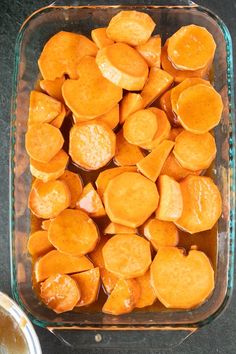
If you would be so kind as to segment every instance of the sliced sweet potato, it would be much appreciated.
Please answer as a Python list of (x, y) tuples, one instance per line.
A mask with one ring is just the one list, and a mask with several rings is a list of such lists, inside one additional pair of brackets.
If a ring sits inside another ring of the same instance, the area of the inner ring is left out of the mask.
[(96, 300), (98, 296), (100, 285), (100, 272), (98, 267), (77, 274), (73, 274), (71, 277), (75, 280), (80, 290), (80, 298), (76, 305), (76, 307), (86, 306), (91, 304), (96, 301)]
[(96, 170), (104, 166), (112, 159), (115, 154), (116, 137), (114, 133), (105, 123), (96, 121), (88, 122), (77, 124), (73, 126), (70, 132), (69, 154), (74, 162), (83, 168), (90, 170)]
[(214, 288), (214, 272), (209, 259), (203, 252), (196, 250), (191, 250), (186, 257), (184, 250), (173, 247), (163, 247), (165, 248), (160, 248), (151, 266), (151, 281), (158, 299), (168, 308), (176, 308), (189, 309), (201, 304), (209, 297)]
[(74, 33), (64, 31), (60, 31), (50, 38), (44, 47), (42, 52), (38, 61), (39, 68), (42, 75), (44, 79), (49, 80), (54, 80), (57, 78), (61, 78), (65, 73), (72, 79), (78, 79), (77, 67), (81, 59), (85, 56), (96, 56), (97, 52), (97, 46), (90, 40), (86, 37), (82, 35)]
[(148, 270), (145, 274), (135, 279), (138, 283), (140, 288), (140, 296), (135, 306), (135, 307), (140, 308), (141, 308), (152, 305), (156, 300), (156, 295), (153, 288), (151, 284), (150, 275), (150, 271)]
[(154, 182), (155, 182), (160, 174), (165, 161), (170, 153), (174, 146), (174, 142), (167, 140), (165, 140), (162, 142), (153, 150), (141, 160), (137, 163), (137, 167), (140, 172), (145, 176)]
[(133, 113), (143, 108), (143, 100), (141, 95), (137, 93), (129, 92), (127, 92), (125, 96), (123, 98), (120, 103), (120, 123), (123, 124), (127, 117)]
[(178, 128), (172, 128), (169, 134), (168, 139), (168, 140), (175, 141), (177, 136), (182, 132), (184, 131), (184, 129), (180, 127)]
[(120, 315), (131, 312), (135, 307), (139, 299), (140, 295), (140, 287), (138, 283), (135, 279), (119, 279), (116, 284), (112, 292), (109, 296), (102, 309), (102, 312), (109, 314), (116, 315)]
[(158, 35), (152, 37), (143, 44), (138, 45), (136, 48), (138, 52), (142, 55), (150, 67), (154, 66), (160, 68), (161, 56), (161, 37)]
[(149, 105), (153, 102), (167, 90), (171, 85), (173, 81), (173, 77), (170, 74), (163, 70), (155, 67), (151, 67), (149, 74), (148, 79), (141, 93), (141, 95), (143, 99), (143, 106), (145, 107)]
[(112, 39), (108, 38), (106, 31), (107, 28), (105, 27), (101, 27), (103, 28), (97, 28), (91, 31), (91, 35), (92, 39), (95, 43), (99, 49), (101, 49), (105, 47), (114, 43), (114, 42)]
[(126, 43), (132, 46), (136, 46), (145, 43), (150, 37), (155, 27), (155, 23), (152, 19), (148, 14), (142, 12), (132, 11), (121, 11), (113, 17), (109, 23), (107, 30), (107, 36), (116, 42), (121, 42)]
[(98, 116), (98, 121), (100, 120), (107, 124), (111, 129), (115, 129), (116, 127), (119, 123), (119, 104), (116, 104), (111, 110), (99, 117)]
[(49, 252), (50, 251), (54, 248), (52, 244), (49, 242), (48, 237), (48, 232), (46, 231), (40, 231), (42, 230), (34, 232), (30, 236), (27, 245), (28, 251), (33, 257), (37, 257)]
[(48, 231), (49, 227), (50, 224), (52, 219), (47, 219), (49, 220), (43, 220), (41, 226), (41, 227), (44, 231)]
[(110, 222), (106, 228), (105, 227), (104, 233), (107, 234), (133, 234), (137, 233), (137, 229), (118, 224), (111, 222), (111, 224)]
[(183, 211), (183, 202), (182, 191), (179, 183), (172, 178), (166, 175), (160, 175), (158, 182), (158, 188), (160, 196), (160, 199), (158, 207), (156, 211), (156, 215), (157, 219), (165, 221), (174, 221), (178, 220), (181, 216)]
[(174, 223), (166, 221), (162, 221), (155, 218), (152, 218), (147, 221), (144, 225), (143, 232), (144, 232), (144, 236), (150, 241), (154, 249), (157, 251), (160, 247), (177, 246), (179, 239), (178, 230)]
[(59, 178), (64, 172), (68, 162), (69, 158), (68, 154), (63, 150), (61, 150), (47, 163), (45, 163), (39, 162), (31, 158), (30, 161), (30, 171), (33, 176), (45, 182)]
[(58, 250), (53, 250), (48, 253), (39, 259), (35, 264), (35, 278), (38, 283), (48, 278), (52, 275), (57, 273), (66, 274), (70, 274), (85, 271), (93, 268), (93, 264), (89, 259), (84, 256), (80, 257), (74, 256), (59, 252)]
[(161, 110), (165, 111), (171, 125), (175, 126), (179, 126), (180, 124), (178, 121), (178, 119), (174, 112), (173, 113), (171, 102), (171, 91), (172, 91), (171, 89), (167, 91), (159, 98), (158, 102), (158, 106), (159, 106)]
[(100, 272), (103, 286), (104, 290), (107, 294), (110, 294), (114, 288), (116, 284), (119, 279), (112, 273), (107, 270), (107, 269), (102, 267), (101, 269), (100, 267)]
[(175, 221), (177, 227), (192, 234), (206, 230), (208, 230), (212, 228), (219, 218), (222, 212), (222, 202), (220, 193), (217, 187), (211, 178), (203, 176), (198, 176), (190, 175), (180, 182), (180, 186), (183, 198), (183, 211), (181, 217)]
[(142, 144), (149, 143), (152, 141), (157, 131), (158, 127), (157, 119), (155, 113), (148, 109), (144, 109), (136, 112), (130, 115), (125, 121), (123, 128), (123, 133), (126, 140), (131, 144), (142, 146)]
[(187, 131), (182, 131), (176, 138), (175, 142), (175, 146), (173, 150), (174, 155), (177, 160), (183, 167), (192, 171), (196, 171), (202, 169), (207, 169), (210, 165), (214, 159), (216, 155), (216, 145), (214, 137), (208, 132), (204, 134), (194, 134)]
[(135, 145), (131, 144), (124, 138), (123, 134), (123, 130), (121, 130), (116, 136), (116, 150), (114, 160), (115, 164), (119, 166), (132, 166), (134, 165), (143, 158), (143, 154), (139, 147)]
[(67, 185), (70, 191), (71, 196), (70, 207), (71, 208), (75, 208), (78, 200), (82, 193), (83, 189), (82, 179), (81, 178), (79, 174), (72, 172), (68, 170), (65, 170), (63, 174), (60, 178), (60, 180), (64, 181)]
[(91, 183), (88, 183), (83, 189), (83, 191), (76, 204), (76, 208), (84, 211), (90, 215), (92, 217), (98, 217), (105, 216), (106, 214), (101, 199), (99, 195)]
[(54, 98), (59, 101), (63, 102), (62, 90), (62, 86), (65, 80), (65, 77), (63, 76), (59, 78), (55, 78), (54, 80), (41, 80), (39, 84), (40, 84), (41, 89), (47, 93), (50, 96)]
[(47, 123), (41, 124), (35, 124), (30, 126), (25, 136), (25, 144), (26, 150), (29, 156), (33, 159), (40, 162), (46, 163), (50, 161), (61, 149), (64, 143), (64, 139), (59, 129), (58, 129)]
[(209, 62), (213, 59), (216, 47), (216, 44), (213, 37), (206, 28), (195, 25), (190, 25), (182, 27), (170, 37), (168, 41), (168, 45), (167, 49), (168, 57), (173, 65), (177, 68), (183, 70), (196, 70), (201, 69), (207, 66)]
[(64, 104), (62, 104), (62, 109), (60, 114), (54, 119), (50, 122), (50, 124), (59, 129), (60, 129), (63, 123), (66, 116), (66, 112), (67, 114)]
[(157, 207), (159, 198), (158, 192), (155, 183), (138, 173), (132, 172), (125, 172), (115, 177), (109, 182), (104, 194), (104, 203), (107, 214), (111, 221), (117, 223), (130, 227), (137, 227), (143, 224), (146, 220), (154, 211)]
[(49, 240), (58, 251), (75, 256), (82, 256), (93, 250), (99, 240), (99, 235), (98, 230), (96, 225), (90, 217), (84, 212), (79, 210), (68, 209), (61, 212), (50, 224), (48, 232), (48, 236)]
[(52, 275), (46, 280), (41, 284), (40, 291), (40, 296), (45, 304), (51, 309), (55, 312), (59, 314), (65, 312), (73, 310), (73, 309), (78, 302), (80, 298), (80, 290), (75, 280), (73, 280), (70, 276), (62, 274), (57, 273), (57, 274)]
[(124, 89), (134, 91), (138, 90), (142, 90), (148, 76), (148, 66), (146, 62), (142, 56), (135, 49), (124, 43), (116, 43), (114, 44), (99, 50), (96, 59), (97, 64), (103, 76), (114, 84)]

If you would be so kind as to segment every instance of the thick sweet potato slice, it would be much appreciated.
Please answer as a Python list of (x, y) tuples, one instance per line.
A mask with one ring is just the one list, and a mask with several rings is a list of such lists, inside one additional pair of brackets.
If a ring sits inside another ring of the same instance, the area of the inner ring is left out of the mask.
[(99, 235), (98, 230), (96, 225), (90, 217), (84, 212), (79, 210), (68, 209), (61, 212), (50, 224), (48, 232), (48, 236), (49, 240), (58, 251), (75, 256), (82, 256), (93, 250), (99, 240)]
[(47, 123), (41, 124), (35, 124), (30, 126), (25, 136), (25, 144), (26, 150), (29, 156), (33, 159), (40, 162), (46, 163), (50, 161), (61, 149), (63, 145), (64, 141), (63, 137), (60, 130)]
[(111, 110), (99, 117), (98, 116), (98, 121), (100, 121), (100, 120), (108, 125), (111, 129), (115, 129), (116, 127), (119, 123), (119, 104), (116, 104)]
[(123, 131), (121, 130), (116, 136), (116, 150), (114, 160), (115, 164), (119, 166), (132, 166), (134, 165), (143, 158), (143, 154), (139, 147), (135, 145), (131, 144), (125, 139), (123, 135)]
[(48, 231), (50, 224), (52, 219), (46, 219), (48, 220), (43, 220), (41, 226), (41, 227), (44, 231)]
[(41, 80), (39, 84), (40, 84), (41, 89), (47, 93), (50, 96), (54, 98), (59, 101), (63, 102), (62, 90), (62, 86), (65, 80), (65, 77), (63, 76), (64, 77), (56, 78), (53, 80)]
[(156, 211), (156, 216), (159, 220), (168, 221), (174, 221), (178, 220), (181, 216), (183, 211), (183, 199), (181, 189), (179, 183), (172, 178), (166, 175), (160, 175), (158, 182), (158, 188), (160, 196), (160, 199), (158, 207)]
[(154, 249), (157, 251), (160, 247), (177, 246), (179, 239), (178, 230), (174, 223), (166, 221), (162, 221), (155, 218), (152, 218), (147, 221), (144, 225), (143, 232), (144, 232), (144, 236), (150, 241)]
[(45, 304), (51, 309), (55, 312), (59, 314), (65, 312), (73, 310), (73, 309), (78, 302), (80, 298), (80, 290), (75, 280), (73, 280), (69, 275), (59, 274), (52, 275), (46, 280), (41, 284), (40, 292), (40, 296)]
[(59, 129), (60, 129), (63, 123), (67, 113), (65, 107), (63, 103), (62, 105), (62, 109), (60, 114), (54, 119), (50, 122), (50, 124)]
[(28, 251), (33, 257), (37, 257), (49, 252), (50, 251), (54, 248), (52, 244), (49, 242), (48, 237), (48, 232), (46, 231), (40, 231), (42, 230), (34, 232), (30, 236), (27, 245)]
[(183, 70), (196, 70), (201, 69), (207, 66), (209, 62), (213, 59), (216, 47), (216, 44), (214, 40), (212, 35), (208, 32), (206, 28), (195, 25), (190, 25), (182, 27), (170, 37), (168, 41), (168, 45), (167, 49), (168, 57), (173, 65), (177, 68)]
[(132, 11), (121, 11), (113, 17), (110, 22), (107, 28), (107, 36), (116, 42), (121, 42), (126, 43), (132, 46), (136, 46), (145, 43), (150, 37), (155, 27), (155, 23), (152, 19), (148, 14), (142, 12)]
[(168, 137), (168, 140), (175, 141), (177, 136), (182, 132), (185, 130), (181, 127), (177, 128), (172, 128)]
[(33, 176), (45, 182), (59, 178), (64, 172), (68, 162), (69, 158), (68, 154), (63, 150), (61, 150), (47, 163), (45, 163), (39, 162), (31, 158), (30, 161), (30, 171)]
[(167, 140), (165, 140), (161, 143), (153, 150), (150, 153), (137, 163), (137, 167), (140, 172), (145, 176), (154, 182), (155, 182), (160, 174), (165, 161), (170, 153), (174, 146), (174, 142)]
[(145, 107), (149, 105), (153, 102), (167, 90), (171, 85), (173, 81), (173, 77), (170, 74), (163, 70), (155, 67), (151, 67), (149, 74), (148, 79), (141, 93), (141, 95), (143, 99), (143, 106)]
[(33, 214), (40, 218), (48, 219), (56, 217), (59, 214), (65, 209), (69, 207), (71, 198), (70, 191), (67, 185), (63, 181), (55, 180), (49, 181), (45, 183), (39, 180), (36, 180), (31, 189), (29, 196), (28, 202), (28, 206)]
[(116, 284), (119, 279), (112, 273), (107, 270), (107, 269), (102, 267), (101, 269), (100, 267), (100, 272), (103, 286), (104, 290), (107, 294), (110, 294), (114, 288)]
[(75, 208), (78, 200), (81, 195), (83, 190), (83, 186), (81, 177), (76, 173), (74, 173), (68, 170), (66, 170), (60, 178), (60, 180), (64, 181), (67, 185), (70, 191), (71, 196), (70, 207), (71, 208)]
[(126, 140), (131, 144), (142, 146), (142, 144), (149, 143), (153, 140), (158, 128), (158, 124), (156, 116), (157, 115), (148, 109), (144, 109), (136, 112), (130, 115), (125, 121), (123, 128), (123, 133)]
[(92, 217), (98, 217), (105, 216), (106, 214), (101, 199), (99, 195), (91, 183), (88, 183), (83, 189), (83, 191), (76, 204), (76, 208), (84, 211), (90, 215)]
[(180, 186), (183, 198), (183, 211), (181, 216), (175, 223), (179, 228), (192, 234), (206, 230), (208, 230), (212, 228), (219, 218), (222, 212), (222, 205), (221, 196), (219, 191), (217, 187), (211, 178), (203, 176), (198, 176), (190, 175), (180, 182)]
[(150, 275), (150, 271), (148, 270), (145, 274), (135, 279), (138, 283), (140, 287), (140, 296), (137, 302), (135, 307), (140, 308), (141, 308), (152, 305), (156, 300), (157, 298), (153, 288), (151, 284)]
[(114, 42), (112, 39), (108, 38), (106, 31), (107, 28), (105, 27), (101, 28), (97, 28), (91, 31), (91, 35), (92, 39), (95, 43), (99, 49), (101, 49), (109, 45), (114, 44)]
[(158, 106), (159, 106), (161, 110), (165, 111), (171, 125), (175, 126), (179, 126), (180, 124), (178, 121), (178, 119), (174, 112), (173, 113), (171, 102), (171, 91), (173, 90), (168, 90), (159, 98), (158, 102)]
[(90, 121), (78, 124), (73, 126), (70, 132), (69, 154), (74, 162), (83, 168), (90, 170), (96, 170), (104, 166), (112, 159), (115, 154), (116, 137), (114, 133), (106, 124), (102, 122), (95, 121), (89, 122)]
[(96, 300), (98, 296), (100, 285), (100, 272), (98, 267), (97, 267), (84, 272), (78, 273), (79, 274), (74, 274), (71, 276), (76, 282), (80, 290), (80, 294), (81, 294), (80, 298), (76, 305), (76, 307), (86, 306), (91, 304), (96, 301)]
[(48, 253), (39, 259), (35, 264), (35, 278), (38, 283), (48, 278), (52, 275), (57, 273), (66, 274), (70, 274), (85, 271), (93, 268), (93, 264), (89, 259), (84, 256), (80, 257), (70, 255), (60, 252), (56, 250), (53, 250)]
[(199, 84), (190, 87), (184, 90), (179, 97), (177, 104), (177, 112), (178, 118), (182, 126), (187, 130), (193, 133), (199, 134), (203, 134), (214, 128), (219, 122), (221, 118), (223, 107), (222, 99), (219, 93), (216, 92), (213, 87), (206, 86), (206, 85)]
[(202, 169), (207, 169), (210, 165), (214, 159), (216, 155), (216, 145), (214, 137), (208, 132), (204, 134), (194, 134), (187, 131), (182, 131), (176, 138), (175, 142), (175, 146), (173, 150), (173, 153), (178, 162), (185, 168), (190, 170), (195, 171)]
[(96, 56), (97, 52), (97, 46), (90, 40), (86, 37), (82, 35), (74, 33), (62, 31), (51, 37), (44, 47), (42, 52), (38, 61), (39, 68), (42, 75), (44, 79), (50, 80), (54, 80), (57, 78), (61, 78), (65, 73), (72, 79), (78, 79), (77, 67), (81, 59), (85, 56)]
[(203, 252), (196, 250), (191, 250), (187, 256), (184, 254), (184, 250), (173, 247), (163, 247), (165, 248), (160, 248), (151, 266), (151, 281), (158, 299), (168, 308), (176, 308), (189, 309), (201, 304), (203, 302), (209, 297), (214, 288), (214, 272), (207, 256)]
[(102, 73), (103, 76), (114, 84), (124, 89), (134, 91), (138, 90), (142, 90), (148, 76), (148, 66), (146, 62), (142, 56), (135, 49), (124, 43), (116, 43), (114, 44), (99, 50), (96, 59), (97, 64)]
[(158, 35), (151, 37), (148, 41), (143, 44), (137, 46), (136, 48), (139, 53), (143, 56), (149, 66), (150, 67), (154, 66), (160, 68), (161, 56), (161, 37)]
[(120, 234), (112, 237), (107, 241), (102, 250), (103, 257), (105, 265), (105, 268), (120, 278), (127, 279), (138, 277), (144, 274), (148, 269), (151, 263), (150, 243), (143, 238), (134, 234)]
[(110, 222), (106, 228), (105, 227), (104, 233), (107, 234), (133, 234), (137, 233), (137, 229), (114, 223)]
[(123, 97), (123, 98), (120, 103), (120, 122), (121, 124), (124, 123), (124, 122), (128, 116), (143, 108), (143, 100), (141, 95), (137, 93), (129, 92)]
[(155, 183), (138, 173), (132, 172), (125, 172), (113, 178), (109, 183), (104, 193), (104, 203), (107, 214), (111, 221), (117, 223), (130, 227), (137, 227), (143, 224), (154, 211), (157, 207), (159, 198), (158, 192)]

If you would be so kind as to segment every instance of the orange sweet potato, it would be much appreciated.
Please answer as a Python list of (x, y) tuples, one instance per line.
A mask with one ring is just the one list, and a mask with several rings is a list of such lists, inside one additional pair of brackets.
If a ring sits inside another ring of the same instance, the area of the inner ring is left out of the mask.
[(171, 125), (175, 126), (179, 126), (180, 124), (177, 117), (173, 111), (172, 109), (171, 98), (171, 91), (172, 91), (171, 89), (167, 91), (159, 98), (158, 103), (159, 108), (165, 112), (168, 118)]
[(97, 28), (91, 31), (91, 35), (92, 39), (95, 43), (99, 49), (101, 49), (105, 47), (114, 43), (114, 42), (112, 39), (108, 38), (106, 31), (107, 28), (105, 27), (101, 27), (103, 28)]
[(99, 195), (91, 183), (88, 183), (83, 189), (83, 191), (76, 204), (76, 208), (84, 211), (90, 215), (92, 217), (99, 217), (104, 216), (106, 215), (101, 199)]
[(137, 229), (136, 228), (132, 228), (122, 225), (114, 223), (110, 222), (106, 228), (105, 227), (104, 233), (107, 234), (135, 234), (137, 233)]
[(62, 86), (65, 80), (65, 77), (63, 76), (59, 78), (55, 78), (54, 80), (41, 80), (40, 83), (40, 88), (44, 91), (50, 96), (54, 98), (59, 101), (63, 102), (62, 90)]
[(54, 248), (52, 244), (49, 242), (48, 237), (48, 232), (46, 231), (40, 231), (42, 230), (34, 232), (30, 236), (27, 244), (28, 252), (32, 255), (30, 256), (36, 257), (40, 256), (50, 251)]
[(169, 134), (168, 139), (168, 140), (175, 141), (177, 136), (182, 132), (184, 131), (184, 129), (180, 127), (178, 128), (172, 128)]
[(76, 307), (86, 306), (91, 304), (96, 301), (96, 300), (98, 296), (100, 285), (100, 272), (98, 267), (77, 274), (73, 274), (71, 277), (75, 280), (80, 290), (80, 298), (76, 305)]
[(143, 108), (143, 100), (141, 95), (137, 93), (129, 92), (127, 92), (125, 96), (123, 98), (120, 103), (120, 123), (123, 124), (127, 117), (133, 113)]
[(124, 138), (123, 134), (123, 130), (122, 130), (116, 134), (116, 150), (114, 160), (115, 164), (119, 166), (132, 166), (134, 165), (143, 158), (143, 154), (139, 147), (135, 145), (131, 144)]
[(142, 55), (150, 67), (154, 66), (160, 68), (161, 54), (161, 37), (158, 35), (151, 37), (148, 41), (143, 44), (138, 45), (136, 48), (138, 52)]
[(174, 223), (166, 221), (162, 221), (155, 218), (152, 218), (147, 221), (144, 225), (143, 229), (144, 235), (151, 243), (154, 249), (157, 251), (160, 247), (177, 246), (179, 239), (178, 230)]
[(67, 185), (70, 191), (71, 196), (70, 207), (71, 208), (75, 208), (76, 206), (76, 204), (81, 194), (82, 194), (83, 186), (81, 177), (76, 173), (74, 173), (68, 170), (65, 170), (63, 174), (60, 178), (60, 180), (65, 182)]
[(116, 127), (119, 123), (119, 104), (116, 104), (111, 110), (99, 117), (98, 116), (98, 121), (100, 121), (100, 120), (108, 125), (111, 129), (115, 129)]
[(60, 114), (54, 119), (50, 122), (50, 124), (59, 129), (60, 129), (63, 123), (67, 113), (65, 107), (63, 103), (62, 105), (62, 109)]
[(52, 219), (46, 219), (48, 220), (43, 220), (41, 226), (41, 227), (44, 231), (48, 231), (49, 227), (50, 224)]
[(140, 288), (140, 296), (137, 302), (136, 303), (135, 307), (140, 308), (141, 308), (152, 305), (156, 300), (156, 295), (153, 288), (151, 284), (150, 275), (150, 271), (148, 270), (145, 274), (135, 279), (138, 283)]

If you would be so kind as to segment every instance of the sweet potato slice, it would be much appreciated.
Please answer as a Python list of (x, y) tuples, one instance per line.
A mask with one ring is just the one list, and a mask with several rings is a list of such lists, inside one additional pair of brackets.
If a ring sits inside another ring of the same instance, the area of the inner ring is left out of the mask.
[(208, 230), (212, 228), (219, 218), (222, 212), (222, 202), (220, 193), (217, 187), (211, 178), (203, 176), (198, 176), (190, 175), (180, 182), (180, 186), (183, 198), (183, 211), (181, 217), (174, 222), (179, 228), (192, 234), (206, 230)]
[(41, 124), (35, 124), (30, 126), (25, 136), (25, 144), (26, 150), (29, 156), (33, 159), (40, 162), (46, 163), (50, 161), (61, 149), (63, 145), (64, 141), (63, 137), (60, 130), (47, 123)]
[(41, 89), (47, 93), (50, 96), (61, 102), (63, 102), (62, 90), (62, 86), (65, 80), (65, 77), (63, 76), (59, 78), (55, 78), (54, 80), (41, 80), (39, 84), (40, 84)]
[(85, 271), (93, 268), (93, 264), (89, 259), (84, 256), (80, 257), (74, 256), (68, 254), (62, 253), (56, 250), (53, 250), (48, 253), (39, 259), (35, 264), (35, 278), (38, 283), (48, 278), (52, 275), (57, 273), (66, 274), (70, 274)]
[(93, 250), (99, 240), (99, 235), (98, 230), (96, 225), (90, 217), (84, 212), (79, 210), (68, 209), (61, 212), (50, 224), (48, 232), (48, 236), (49, 240), (58, 251), (75, 256), (82, 256)]
[(107, 234), (133, 234), (137, 233), (137, 229), (114, 223), (110, 222), (106, 228), (105, 227), (104, 233)]
[(156, 211), (156, 216), (159, 220), (168, 221), (174, 221), (178, 220), (181, 216), (183, 211), (183, 202), (182, 191), (179, 183), (172, 178), (166, 175), (160, 175), (158, 182), (158, 188), (160, 196), (160, 199), (158, 207)]
[(120, 278), (127, 279), (138, 277), (144, 274), (148, 269), (151, 263), (151, 258), (150, 243), (143, 238), (134, 234), (120, 234), (112, 237), (107, 241), (102, 250), (103, 257), (105, 265), (105, 268)]
[(51, 276), (41, 284), (40, 291), (40, 296), (45, 304), (51, 309), (55, 312), (59, 314), (65, 312), (73, 310), (73, 309), (78, 302), (81, 296), (79, 287), (74, 279), (67, 275), (57, 273), (57, 274)]
[(196, 250), (190, 250), (187, 256), (184, 254), (184, 250), (173, 247), (163, 247), (165, 248), (160, 248), (151, 266), (151, 281), (158, 299), (168, 308), (176, 308), (189, 309), (201, 304), (209, 297), (214, 288), (214, 272), (207, 256), (203, 252)]
[(130, 227), (137, 227), (143, 224), (146, 220), (154, 211), (157, 207), (159, 198), (158, 192), (155, 183), (138, 173), (132, 172), (125, 172), (113, 178), (109, 183), (104, 193), (104, 199), (105, 209), (111, 221), (117, 223)]
[(149, 105), (153, 102), (167, 90), (171, 85), (173, 81), (173, 77), (170, 74), (163, 70), (155, 67), (151, 67), (149, 74), (148, 79), (141, 93), (141, 95), (143, 99), (143, 106), (145, 107)]
[(143, 56), (149, 66), (150, 67), (154, 66), (160, 68), (161, 56), (161, 37), (158, 35), (151, 37), (148, 41), (143, 44), (137, 46), (136, 48), (139, 53)]
[(100, 121), (100, 120), (106, 124), (112, 129), (115, 129), (119, 123), (119, 104), (116, 104), (111, 110), (99, 117), (98, 116), (98, 121)]
[(140, 172), (145, 176), (154, 182), (155, 182), (160, 174), (165, 161), (170, 153), (174, 146), (174, 142), (167, 140), (165, 140), (157, 146), (154, 150), (137, 163), (137, 167)]
[(63, 123), (67, 113), (65, 107), (63, 103), (62, 105), (62, 109), (60, 114), (54, 119), (50, 122), (50, 124), (59, 129), (60, 129)]
[(160, 247), (177, 246), (179, 239), (178, 230), (174, 223), (173, 222), (163, 221), (159, 220), (155, 218), (152, 218), (147, 221), (144, 225), (143, 229), (144, 235), (151, 243), (154, 249), (157, 251)]
[(91, 35), (92, 39), (95, 43), (99, 49), (101, 49), (109, 45), (114, 44), (114, 42), (112, 39), (108, 38), (106, 31), (107, 28), (105, 27), (101, 27), (103, 28), (97, 28), (91, 31)]
[(167, 49), (168, 57), (173, 65), (177, 68), (183, 70), (197, 70), (206, 67), (211, 60), (213, 59), (216, 47), (216, 44), (213, 37), (206, 28), (195, 25), (190, 25), (182, 27), (170, 37), (168, 41), (168, 45)]
[(76, 208), (84, 211), (90, 215), (92, 217), (98, 217), (105, 216), (106, 214), (101, 199), (99, 195), (91, 183), (88, 183), (83, 189), (83, 191), (76, 204)]
[(148, 270), (145, 274), (135, 279), (138, 283), (140, 288), (140, 296), (135, 306), (135, 307), (140, 308), (141, 308), (152, 305), (156, 300), (157, 298), (153, 288), (151, 284), (150, 275), (150, 271)]
[(96, 59), (97, 64), (103, 76), (114, 84), (124, 89), (132, 91), (141, 90), (145, 83), (148, 76), (148, 66), (146, 62), (142, 56), (135, 49), (124, 43), (116, 43), (114, 44), (99, 50)]
[(30, 161), (30, 171), (33, 176), (45, 182), (59, 178), (64, 172), (68, 162), (69, 158), (68, 154), (63, 150), (61, 150), (47, 163), (45, 163), (39, 162), (31, 158)]
[(49, 242), (48, 237), (48, 232), (46, 231), (40, 231), (42, 230), (34, 232), (30, 236), (27, 245), (28, 251), (33, 257), (37, 257), (49, 252), (50, 251), (54, 248), (52, 244)]
[(131, 144), (125, 139), (123, 135), (123, 131), (121, 130), (116, 136), (116, 150), (114, 160), (115, 164), (119, 166), (132, 166), (134, 165), (143, 158), (143, 154), (139, 147), (135, 145)]
[(214, 128), (219, 123), (223, 109), (222, 99), (219, 93), (216, 92), (213, 87), (205, 86), (207, 85), (197, 84), (199, 85), (192, 86), (184, 90), (181, 94), (178, 100), (177, 105), (177, 112), (178, 118), (182, 126), (187, 130), (193, 133), (199, 134), (203, 134)]
[(70, 132), (69, 154), (74, 162), (83, 168), (90, 170), (96, 170), (104, 166), (112, 159), (115, 154), (116, 137), (114, 133), (105, 123), (95, 121), (89, 122), (90, 121), (78, 124), (73, 126)]
[(182, 132), (185, 130), (181, 127), (177, 128), (172, 128), (168, 137), (168, 140), (175, 141), (177, 136)]
[(83, 186), (81, 177), (76, 173), (74, 173), (68, 170), (66, 170), (60, 178), (60, 180), (65, 182), (67, 185), (70, 191), (71, 196), (70, 207), (71, 208), (75, 208), (78, 200), (81, 195), (83, 190)]
[(54, 80), (57, 78), (61, 78), (65, 73), (72, 79), (78, 79), (77, 67), (81, 59), (85, 56), (96, 56), (97, 52), (97, 46), (90, 40), (86, 37), (82, 35), (74, 33), (64, 31), (60, 31), (50, 38), (44, 47), (42, 52), (38, 61), (39, 68), (42, 75), (44, 79), (50, 80)]
[(123, 98), (120, 103), (120, 123), (123, 124), (127, 117), (133, 113), (143, 108), (143, 100), (141, 95), (137, 93), (129, 92), (127, 92), (125, 96)]
[(48, 220), (43, 220), (41, 226), (41, 227), (44, 231), (48, 231), (50, 224), (52, 219), (46, 219)]
[(39, 180), (36, 180), (33, 185), (30, 192), (28, 202), (28, 206), (32, 213), (38, 217), (41, 218), (47, 219), (56, 217), (60, 212), (69, 207), (71, 197), (69, 189), (67, 185), (63, 181), (55, 180), (49, 181), (45, 183)]
[(76, 305), (76, 307), (87, 306), (95, 302), (98, 296), (100, 284), (100, 272), (98, 267), (87, 271), (76, 274), (74, 274), (71, 276), (76, 282), (80, 290), (80, 294), (81, 294), (80, 298)]
[(167, 91), (159, 98), (158, 103), (159, 108), (165, 112), (168, 118), (171, 125), (175, 126), (179, 126), (180, 124), (177, 117), (173, 111), (172, 109), (171, 98), (171, 91), (172, 91), (171, 89)]
[(178, 162), (185, 168), (190, 170), (195, 171), (202, 169), (207, 169), (210, 165), (214, 159), (216, 155), (216, 145), (214, 137), (208, 132), (204, 134), (197, 135), (187, 131), (182, 131), (176, 138), (175, 142), (175, 146), (173, 150), (173, 153)]
[(123, 133), (126, 140), (131, 144), (137, 145), (141, 146), (141, 145), (146, 143), (150, 143), (154, 137), (157, 131), (158, 125), (155, 113), (148, 109), (144, 109), (136, 112), (129, 116), (126, 120), (123, 127)]
[(116, 42), (121, 42), (126, 43), (132, 46), (136, 46), (145, 43), (150, 37), (155, 27), (155, 23), (152, 19), (148, 14), (142, 12), (132, 11), (121, 11), (113, 17), (110, 22), (107, 28), (107, 36)]

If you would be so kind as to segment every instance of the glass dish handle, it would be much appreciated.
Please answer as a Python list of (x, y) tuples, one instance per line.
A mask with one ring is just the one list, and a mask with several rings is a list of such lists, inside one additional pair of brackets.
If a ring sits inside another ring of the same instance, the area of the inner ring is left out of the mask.
[[(50, 6), (95, 6), (104, 5), (108, 5), (108, 1), (100, 0), (95, 1), (83, 0), (56, 0), (49, 5)], [(143, 6), (147, 5), (166, 6), (183, 6), (194, 7), (198, 6), (197, 4), (190, 0), (159, 0), (151, 1), (150, 0), (148, 4), (145, 4), (145, 0), (143, 0)], [(117, 5), (119, 8), (119, 1), (117, 0), (110, 0), (109, 5)], [(139, 4), (142, 5), (142, 3)]]

